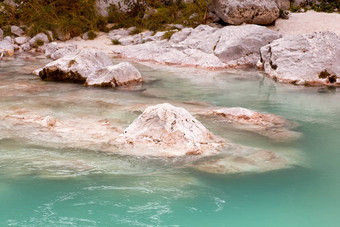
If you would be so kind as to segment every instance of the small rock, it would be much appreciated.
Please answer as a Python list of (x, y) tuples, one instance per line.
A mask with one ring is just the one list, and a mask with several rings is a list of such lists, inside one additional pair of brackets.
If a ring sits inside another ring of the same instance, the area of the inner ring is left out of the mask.
[(26, 44), (21, 45), (21, 47), (23, 50), (24, 51), (28, 51), (32, 49), (31, 45), (28, 43), (24, 43)]
[(56, 119), (54, 117), (48, 116), (47, 117), (46, 116), (42, 122), (43, 126), (48, 127), (54, 127), (56, 124)]
[(24, 32), (20, 27), (16, 26), (11, 26), (11, 33), (17, 36), (21, 36), (25, 33)]
[(23, 37), (17, 37), (14, 39), (14, 43), (20, 45), (21, 45), (28, 42), (29, 40), (29, 38), (25, 36)]
[(44, 44), (45, 42), (45, 44), (50, 42), (48, 36), (44, 33), (40, 33), (36, 35), (31, 39), (29, 40), (29, 44), (32, 46), (34, 46), (38, 40), (41, 40)]

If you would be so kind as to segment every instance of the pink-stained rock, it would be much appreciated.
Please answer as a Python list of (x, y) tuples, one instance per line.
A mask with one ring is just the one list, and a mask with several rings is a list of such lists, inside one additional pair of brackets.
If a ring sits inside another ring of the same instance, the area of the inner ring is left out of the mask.
[(272, 114), (265, 114), (259, 113), (248, 109), (237, 107), (232, 108), (227, 108), (215, 109), (204, 112), (198, 113), (201, 115), (207, 117), (214, 117), (223, 123), (229, 124), (236, 128), (256, 133), (270, 138), (276, 140), (283, 141), (295, 139), (299, 138), (301, 136), (300, 133), (290, 130), (298, 125), (297, 124), (289, 121), (280, 116)]
[(132, 152), (136, 155), (165, 156), (169, 157), (173, 156), (194, 155), (210, 155), (218, 153), (223, 148), (224, 140), (214, 135), (205, 128), (202, 124), (183, 108), (176, 107), (166, 103), (153, 106), (148, 107), (116, 140), (116, 142), (122, 145), (127, 152)]
[(238, 147), (239, 152), (232, 154), (226, 154), (221, 157), (218, 156), (210, 157), (206, 160), (200, 160), (191, 167), (205, 172), (219, 174), (234, 174), (241, 173), (260, 172), (264, 172), (287, 168), (288, 168), (293, 164), (288, 161), (281, 155), (272, 151), (252, 148)]

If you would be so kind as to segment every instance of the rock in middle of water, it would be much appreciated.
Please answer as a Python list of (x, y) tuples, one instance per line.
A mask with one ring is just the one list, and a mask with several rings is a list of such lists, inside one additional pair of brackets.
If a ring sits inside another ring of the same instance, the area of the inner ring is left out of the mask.
[(223, 146), (224, 140), (214, 135), (210, 132), (197, 120), (188, 112), (182, 108), (173, 106), (167, 103), (166, 103), (148, 107), (118, 138), (115, 141), (127, 147), (128, 152), (136, 150), (140, 155), (163, 156), (169, 156), (196, 155), (202, 154), (207, 155), (216, 154)]
[(104, 53), (100, 51), (92, 49), (85, 49), (78, 52), (71, 52), (63, 57), (46, 65), (43, 69), (37, 70), (39, 75), (42, 80), (63, 81), (67, 82), (84, 83), (90, 86), (108, 86), (112, 87), (135, 84), (142, 82), (142, 77), (137, 69), (129, 63), (121, 63), (117, 65), (113, 65), (109, 57)]

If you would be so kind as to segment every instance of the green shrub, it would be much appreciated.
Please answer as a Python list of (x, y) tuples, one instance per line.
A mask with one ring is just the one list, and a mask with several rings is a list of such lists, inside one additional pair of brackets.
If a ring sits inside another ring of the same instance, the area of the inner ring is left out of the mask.
[(92, 31), (88, 31), (87, 35), (88, 34), (89, 41), (90, 40), (94, 40), (97, 36), (97, 35), (94, 31), (90, 30)]
[(168, 41), (171, 37), (176, 31), (168, 31), (165, 33), (164, 34), (162, 37), (164, 39), (168, 39)]
[(115, 39), (113, 41), (112, 39), (112, 44), (115, 45), (120, 45), (121, 44), (119, 40)]
[(44, 41), (43, 41), (39, 39), (35, 41), (34, 46), (35, 48), (39, 48), (37, 47), (44, 45)]

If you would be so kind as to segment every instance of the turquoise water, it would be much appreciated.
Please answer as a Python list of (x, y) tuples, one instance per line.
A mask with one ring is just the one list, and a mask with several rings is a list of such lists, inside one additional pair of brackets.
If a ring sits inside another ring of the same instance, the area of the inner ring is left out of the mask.
[[(340, 94), (339, 89), (309, 88), (278, 84), (254, 71), (215, 72), (192, 69), (137, 65), (143, 75), (150, 79), (142, 87), (132, 91), (94, 88), (86, 88), (80, 85), (44, 82), (29, 74), (31, 70), (43, 65), (45, 61), (27, 62), (18, 59), (12, 62), (0, 62), (0, 115), (15, 109), (21, 109), (53, 115), (63, 119), (89, 116), (95, 119), (107, 119), (118, 122), (125, 128), (140, 113), (128, 111), (123, 107), (138, 104), (153, 104), (167, 102), (175, 104), (185, 101), (199, 101), (218, 106), (239, 106), (267, 113), (277, 114), (300, 124), (296, 131), (304, 134), (299, 140), (287, 142), (277, 142), (253, 133), (233, 129), (202, 121), (208, 128), (217, 134), (239, 144), (274, 150), (292, 150), (301, 151), (305, 157), (304, 163), (291, 168), (263, 173), (251, 173), (228, 175), (209, 174), (187, 167), (188, 160), (159, 158), (135, 157), (111, 154), (92, 147), (87, 148), (56, 146), (41, 142), (34, 128), (27, 128), (23, 125), (9, 125), (4, 121), (0, 123), (0, 226), (309, 226), (339, 226), (340, 202)], [(22, 136), (32, 133), (32, 137)]]

